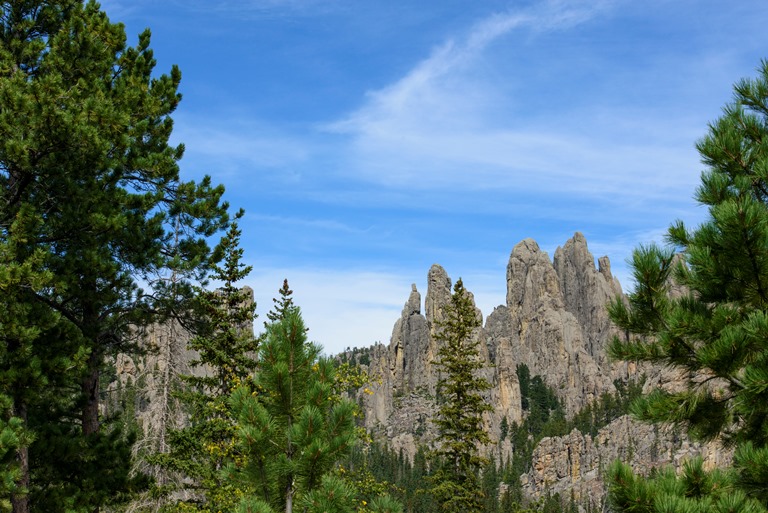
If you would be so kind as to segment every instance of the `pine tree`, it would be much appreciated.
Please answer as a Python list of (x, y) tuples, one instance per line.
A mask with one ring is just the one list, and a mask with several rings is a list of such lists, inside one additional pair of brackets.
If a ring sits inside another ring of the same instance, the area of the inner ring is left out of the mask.
[(484, 366), (479, 357), (478, 342), (475, 333), (481, 322), (470, 297), (460, 278), (455, 284), (450, 303), (446, 307), (444, 320), (440, 323), (437, 338), (441, 343), (435, 364), (440, 371), (436, 392), (442, 400), (434, 422), (438, 428), (438, 446), (434, 453), (440, 462), (438, 470), (431, 478), (432, 492), (445, 512), (457, 511), (478, 512), (483, 510), (483, 494), (478, 475), (486, 460), (479, 455), (479, 446), (490, 442), (490, 438), (483, 425), (483, 413), (492, 410), (480, 394), (491, 386), (485, 379), (476, 374)]
[[(249, 290), (238, 287), (238, 283), (250, 274), (251, 268), (241, 262), (243, 251), (240, 245), (241, 232), (236, 221), (243, 215), (240, 210), (216, 249), (223, 255), (222, 264), (212, 264), (212, 278), (223, 285), (216, 290), (198, 289), (197, 310), (203, 320), (198, 327), (199, 333), (188, 344), (189, 349), (196, 351), (199, 357), (190, 364), (202, 372), (181, 376), (187, 388), (178, 394), (189, 410), (188, 426), (170, 433), (170, 452), (150, 459), (167, 470), (183, 476), (181, 487), (191, 493), (191, 498), (178, 505), (181, 511), (229, 511), (235, 507), (237, 498), (231, 486), (224, 482), (220, 472), (235, 456), (235, 419), (227, 400), (235, 388), (249, 382), (257, 363), (255, 358), (259, 342), (253, 334), (256, 305)], [(177, 491), (172, 485), (165, 492)]]
[(20, 486), (19, 479), (21, 475), (21, 470), (16, 459), (16, 454), (20, 448), (29, 444), (29, 435), (22, 419), (9, 415), (12, 405), (12, 399), (6, 396), (0, 396), (0, 409), (3, 413), (4, 418), (0, 418), (0, 509), (3, 513), (12, 511), (12, 505), (11, 498)]
[(251, 290), (236, 285), (248, 276), (253, 268), (242, 263), (243, 250), (240, 246), (241, 231), (236, 221), (244, 214), (240, 210), (216, 250), (224, 257), (221, 264), (212, 263), (211, 279), (223, 283), (217, 290), (211, 291), (199, 287), (196, 301), (205, 321), (200, 333), (190, 341), (189, 348), (198, 352), (200, 356), (192, 365), (208, 367), (213, 373), (204, 377), (189, 377), (188, 382), (196, 388), (202, 389), (210, 396), (222, 397), (229, 396), (234, 388), (249, 377), (257, 365), (255, 357), (259, 342), (253, 335), (253, 322), (256, 317), (256, 304), (253, 300)]
[[(212, 186), (208, 177), (198, 183), (180, 181), (178, 163), (184, 149), (167, 144), (173, 126), (170, 116), (178, 104), (180, 73), (175, 66), (168, 75), (156, 75), (148, 30), (139, 36), (137, 47), (127, 47), (123, 25), (111, 23), (95, 2), (60, 0), (55, 1), (3, 2), (0, 22), (0, 218), (0, 260), (10, 269), (29, 269), (27, 288), (3, 296), (1, 311), (24, 312), (20, 332), (3, 332), (6, 349), (0, 366), (2, 390), (14, 400), (12, 411), (34, 432), (36, 441), (28, 448), (19, 447), (20, 479), (31, 495), (14, 495), (13, 506), (16, 512), (29, 512), (31, 500), (40, 511), (97, 511), (101, 505), (124, 498), (136, 484), (127, 477), (130, 438), (101, 416), (101, 374), (108, 356), (134, 350), (130, 331), (170, 304), (158, 301), (167, 291), (158, 279), (171, 263), (190, 280), (204, 278), (209, 252), (205, 240), (227, 223), (226, 206), (219, 203), (224, 188)], [(169, 233), (171, 223), (178, 228), (178, 242)], [(153, 284), (150, 292), (139, 290), (140, 282)], [(0, 288), (8, 289), (10, 281), (0, 277)]]
[(259, 367), (254, 379), (254, 386), (243, 385), (233, 392), (230, 404), (237, 417), (238, 450), (242, 458), (229, 466), (228, 475), (233, 484), (247, 491), (238, 512), (258, 512), (284, 511), (290, 513), (299, 505), (304, 512), (352, 512), (354, 504), (354, 490), (349, 484), (332, 473), (334, 464), (347, 455), (357, 436), (354, 423), (355, 405), (349, 401), (333, 399), (334, 365), (329, 359), (320, 357), (320, 347), (307, 341), (306, 330), (298, 307), (290, 307), (279, 319), (269, 325), (259, 351)]
[(288, 280), (284, 278), (283, 286), (278, 290), (280, 297), (278, 298), (273, 298), (273, 309), (269, 312), (267, 314), (268, 321), (264, 322), (265, 327), (268, 327), (269, 323), (281, 320), (294, 305), (292, 296), (293, 292), (288, 285)]
[[(645, 480), (631, 474), (627, 467), (616, 464), (611, 471), (611, 500), (617, 511), (681, 511), (692, 486), (697, 486), (695, 498), (712, 511), (764, 511), (768, 504), (768, 300), (768, 144), (768, 61), (762, 62), (757, 79), (745, 79), (736, 84), (734, 100), (696, 146), (707, 169), (696, 192), (697, 201), (708, 208), (709, 218), (694, 230), (677, 221), (668, 231), (669, 250), (654, 245), (637, 248), (631, 261), (637, 285), (627, 305), (615, 300), (609, 309), (614, 322), (633, 337), (628, 341), (614, 340), (609, 351), (616, 359), (653, 362), (680, 370), (688, 385), (680, 392), (655, 391), (632, 404), (631, 412), (643, 421), (675, 423), (698, 440), (718, 440), (737, 447), (733, 467), (726, 476), (706, 473), (693, 466), (678, 480), (666, 474), (655, 480)], [(719, 491), (698, 485), (694, 480), (715, 486)], [(715, 509), (723, 502), (729, 509)]]
[[(0, 420), (7, 445), (2, 446), (6, 453), (3, 457), (5, 475), (12, 480), (3, 487), (15, 511), (28, 511), (27, 493), (30, 486), (30, 463), (29, 446), (33, 437), (29, 427), (30, 409), (43, 402), (60, 404), (60, 382), (51, 378), (64, 375), (67, 368), (80, 368), (75, 360), (77, 352), (63, 353), (56, 350), (50, 340), (55, 329), (63, 324), (60, 319), (50, 308), (35, 301), (33, 291), (49, 287), (54, 281), (52, 274), (44, 268), (45, 252), (39, 249), (30, 254), (24, 243), (15, 237), (9, 236), (0, 240), (0, 339), (0, 385), (3, 407), (0, 413)], [(34, 222), (27, 212), (19, 212), (14, 222), (19, 232), (26, 232), (22, 225)], [(69, 374), (69, 385), (76, 386), (75, 377)], [(49, 343), (45, 345), (38, 343), (45, 338)]]

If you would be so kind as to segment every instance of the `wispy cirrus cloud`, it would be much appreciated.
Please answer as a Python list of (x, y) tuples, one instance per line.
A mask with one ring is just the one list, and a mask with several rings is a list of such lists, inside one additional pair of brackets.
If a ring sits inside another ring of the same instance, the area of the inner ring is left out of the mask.
[[(526, 112), (526, 98), (510, 93), (509, 81), (522, 84), (519, 89), (535, 88), (534, 78), (525, 78), (552, 65), (551, 75), (557, 80), (558, 66), (543, 58), (534, 69), (518, 68), (515, 76), (496, 77), (493, 69), (500, 65), (493, 45), (508, 47), (512, 53), (530, 51), (531, 40), (550, 33), (577, 30), (579, 26), (611, 14), (618, 2), (584, 2), (554, 1), (542, 3), (527, 11), (511, 11), (490, 16), (474, 24), (465, 35), (445, 42), (398, 80), (382, 88), (368, 92), (360, 108), (324, 128), (351, 138), (345, 153), (349, 173), (388, 187), (490, 189), (603, 196), (613, 194), (641, 197), (666, 193), (675, 195), (690, 183), (691, 175), (671, 172), (690, 167), (691, 151), (680, 151), (681, 125), (668, 129), (633, 105), (612, 109), (610, 116), (600, 116), (604, 111), (587, 93), (580, 98), (563, 82), (562, 97), (552, 98), (551, 106), (564, 102), (558, 121)], [(644, 137), (620, 137), (615, 131), (622, 124), (624, 135), (641, 133)]]
[(433, 121), (447, 121), (449, 127), (473, 121), (471, 114), (485, 115), (500, 96), (491, 88), (483, 89), (481, 82), (472, 79), (473, 68), (488, 46), (518, 29), (526, 29), (535, 32), (543, 32), (564, 29), (586, 22), (609, 9), (615, 2), (547, 1), (535, 9), (521, 12), (515, 11), (494, 14), (475, 23), (464, 36), (451, 39), (436, 47), (428, 58), (421, 61), (401, 79), (379, 90), (368, 92), (366, 104), (346, 118), (330, 125), (328, 129), (346, 133), (368, 133), (374, 135), (387, 129), (387, 122), (415, 125), (414, 120), (421, 120), (421, 125), (426, 125)]
[(251, 119), (239, 118), (234, 116), (217, 119), (212, 116), (176, 115), (173, 141), (177, 144), (184, 143), (186, 150), (183, 165), (188, 168), (193, 164), (196, 171), (203, 173), (210, 173), (214, 171), (219, 175), (227, 178), (230, 185), (237, 186), (246, 185), (253, 182), (253, 177), (248, 174), (247, 170), (258, 171), (260, 180), (270, 180), (270, 173), (285, 182), (297, 179), (301, 169), (316, 153), (317, 145), (309, 139), (292, 134), (287, 134), (275, 128)]

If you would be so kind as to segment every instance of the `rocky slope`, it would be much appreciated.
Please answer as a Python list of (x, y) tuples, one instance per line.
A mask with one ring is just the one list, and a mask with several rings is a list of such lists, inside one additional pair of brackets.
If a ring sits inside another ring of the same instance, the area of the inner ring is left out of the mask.
[(588, 502), (598, 508), (605, 493), (602, 473), (609, 464), (617, 459), (630, 463), (636, 471), (647, 475), (652, 469), (671, 464), (678, 468), (685, 460), (701, 455), (707, 468), (726, 465), (730, 462), (731, 454), (714, 444), (702, 444), (691, 442), (669, 426), (654, 426), (637, 422), (625, 415), (615, 420), (599, 431), (594, 438), (574, 430), (566, 436), (543, 439), (534, 451), (531, 471), (522, 477), (523, 491), (530, 499), (537, 499), (548, 493), (558, 493), (563, 497), (573, 497), (581, 504)]
[[(527, 365), (532, 376), (538, 374), (563, 402), (567, 416), (572, 416), (601, 395), (615, 391), (614, 380), (638, 379), (641, 372), (632, 365), (611, 363), (606, 359), (605, 346), (612, 337), (621, 335), (611, 324), (605, 306), (611, 300), (623, 297), (620, 283), (612, 276), (608, 257), (600, 257), (597, 267), (583, 234), (578, 233), (556, 250), (553, 261), (531, 238), (520, 242), (511, 252), (506, 275), (506, 304), (495, 308), (477, 332), (486, 378), (493, 386), (485, 398), (494, 409), (486, 418), (486, 425), (494, 443), (484, 450), (496, 457), (507, 459), (513, 448), (507, 439), (499, 443), (502, 421), (519, 423), (525, 416), (516, 369), (519, 364)], [(451, 295), (451, 281), (443, 267), (435, 265), (429, 270), (427, 290), (422, 312), (421, 296), (414, 285), (393, 330), (390, 344), (371, 347), (369, 371), (380, 379), (372, 396), (360, 395), (364, 407), (366, 427), (391, 447), (412, 457), (419, 445), (429, 445), (436, 435), (430, 419), (435, 410), (434, 398), (437, 376), (433, 361), (438, 351), (435, 330)], [(686, 455), (702, 452), (713, 462), (728, 457), (714, 447), (703, 448), (687, 442), (673, 431), (638, 424), (623, 416), (600, 430), (594, 438), (574, 430), (567, 436), (543, 439), (533, 454), (532, 470), (523, 479), (525, 494), (535, 499), (548, 491), (600, 498), (603, 486), (600, 475), (603, 467), (617, 457), (628, 459), (641, 471), (660, 464), (678, 461)], [(649, 376), (646, 386), (669, 386), (675, 378), (651, 369), (643, 369)]]

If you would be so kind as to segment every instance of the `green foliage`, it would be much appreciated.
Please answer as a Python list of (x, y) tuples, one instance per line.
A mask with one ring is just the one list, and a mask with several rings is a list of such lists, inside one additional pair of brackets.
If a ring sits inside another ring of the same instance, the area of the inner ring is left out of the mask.
[[(173, 122), (169, 116), (178, 105), (180, 72), (174, 66), (169, 74), (157, 75), (148, 30), (140, 35), (136, 47), (127, 47), (123, 24), (113, 24), (95, 2), (60, 0), (3, 3), (0, 30), (0, 305), (4, 351), (0, 355), (0, 391), (12, 399), (12, 413), (36, 436), (34, 444), (17, 448), (21, 486), (29, 489), (29, 496), (14, 496), (16, 510), (27, 510), (31, 504), (43, 511), (92, 511), (109, 502), (124, 499), (138, 483), (127, 476), (132, 435), (100, 419), (100, 373), (108, 356), (131, 350), (130, 330), (178, 301), (186, 287), (178, 285), (204, 276), (208, 252), (205, 241), (227, 222), (226, 206), (218, 204), (224, 189), (212, 186), (207, 178), (198, 184), (181, 182), (177, 163), (184, 149), (168, 145)], [(171, 266), (179, 277), (173, 290), (160, 279)], [(67, 488), (73, 492), (70, 502), (51, 499)], [(139, 290), (138, 283), (152, 284), (152, 295)]]
[[(197, 334), (189, 343), (189, 348), (198, 352), (199, 358), (192, 362), (193, 366), (209, 368), (213, 372), (206, 376), (187, 376), (184, 381), (209, 396), (221, 397), (229, 395), (234, 387), (249, 376), (256, 366), (255, 353), (258, 348), (258, 341), (253, 335), (253, 322), (256, 317), (256, 305), (249, 290), (241, 287), (237, 284), (247, 277), (252, 268), (241, 263), (243, 251), (240, 247), (241, 231), (236, 221), (231, 224), (215, 251), (223, 256), (222, 265), (213, 263), (211, 278), (222, 285), (215, 291), (197, 288), (196, 306), (204, 321)], [(240, 211), (234, 218), (239, 219), (244, 212)]]
[[(92, 512), (95, 504), (102, 506), (117, 506), (125, 503), (135, 494), (147, 488), (148, 480), (142, 475), (132, 476), (129, 468), (125, 463), (131, 461), (131, 447), (135, 440), (135, 433), (125, 431), (120, 423), (105, 419), (99, 432), (86, 438), (79, 435), (77, 427), (43, 422), (39, 419), (30, 418), (30, 424), (40, 425), (35, 434), (40, 440), (45, 440), (46, 445), (42, 446), (35, 440), (30, 449), (30, 463), (34, 478), (31, 489), (31, 503), (33, 511)], [(98, 459), (84, 456), (98, 453)]]
[[(594, 437), (600, 429), (619, 417), (628, 413), (633, 400), (640, 396), (646, 378), (625, 383), (619, 380), (614, 381), (615, 392), (611, 393), (607, 392), (575, 414), (572, 419), (566, 421), (564, 408), (554, 391), (537, 375), (532, 377), (529, 368), (524, 364), (519, 364), (517, 368), (518, 379), (521, 385), (521, 402), (526, 405), (527, 415), (520, 424), (514, 423), (510, 426), (508, 435), (513, 447), (513, 458), (502, 470), (503, 481), (509, 484), (508, 496), (502, 500), (510, 504), (522, 502), (522, 490), (520, 486), (520, 477), (529, 471), (534, 449), (545, 436), (563, 436), (576, 429), (583, 433)], [(552, 504), (555, 499), (549, 499)]]
[(615, 393), (605, 392), (595, 401), (587, 405), (575, 415), (568, 423), (567, 432), (574, 428), (585, 434), (595, 437), (601, 428), (608, 425), (613, 420), (629, 413), (631, 405), (640, 397), (646, 380), (645, 375), (638, 379), (629, 381), (625, 383), (620, 380), (614, 380)]
[(363, 481), (358, 487), (358, 503), (362, 506), (359, 511), (372, 510), (371, 506), (377, 499), (391, 496), (404, 511), (411, 513), (427, 513), (435, 510), (435, 502), (429, 491), (425, 489), (426, 481), (429, 474), (426, 451), (421, 447), (417, 452), (412, 463), (400, 452), (399, 454), (373, 441), (363, 446), (355, 447), (342, 467), (346, 475), (353, 476), (355, 482)]
[[(402, 512), (403, 505), (389, 494), (396, 489), (384, 478), (375, 476), (369, 462), (369, 456), (371, 452), (372, 439), (362, 424), (362, 418), (363, 414), (360, 408), (356, 406), (354, 415), (358, 421), (356, 432), (358, 443), (352, 447), (348, 455), (336, 468), (336, 474), (347, 481), (353, 488), (355, 493), (354, 501), (357, 505), (356, 513), (370, 513), (378, 511), (385, 511)], [(332, 399), (338, 401), (351, 396), (358, 390), (362, 389), (363, 394), (372, 395), (373, 393), (369, 387), (373, 383), (370, 375), (358, 365), (351, 365), (349, 361), (338, 362), (337, 359), (334, 379)], [(379, 455), (380, 451), (374, 450), (373, 455)], [(382, 466), (376, 466), (380, 470)]]
[(527, 414), (520, 424), (512, 423), (509, 427), (509, 436), (513, 449), (512, 459), (501, 471), (504, 482), (508, 483), (509, 489), (502, 501), (506, 508), (511, 508), (513, 503), (519, 506), (522, 502), (522, 490), (520, 484), (520, 476), (529, 471), (532, 459), (533, 451), (540, 440), (546, 436), (559, 436), (568, 433), (567, 429), (563, 405), (549, 386), (537, 375), (532, 378), (528, 367), (524, 364), (519, 364), (516, 369), (521, 392), (521, 401)]
[[(400, 453), (395, 452), (372, 442), (365, 450), (354, 450), (344, 467), (348, 474), (358, 474), (362, 469), (371, 473), (381, 492), (389, 494), (403, 504), (403, 511), (407, 513), (436, 513), (443, 510), (441, 505), (431, 493), (431, 489), (425, 488), (437, 470), (437, 465), (424, 448), (418, 448), (412, 463)], [(578, 507), (576, 501), (564, 502), (559, 495), (546, 495), (536, 502), (524, 504), (521, 487), (513, 485), (507, 478), (511, 474), (509, 461), (499, 466), (492, 460), (488, 460), (482, 470), (479, 481), (483, 494), (481, 510), (485, 513), (524, 513), (536, 511), (549, 511), (555, 513), (575, 511)]]
[(369, 450), (362, 449), (359, 443), (350, 453), (348, 457), (337, 467), (336, 472), (341, 478), (346, 480), (355, 490), (354, 501), (357, 506), (356, 512), (361, 513), (370, 512), (375, 501), (382, 499), (386, 505), (391, 501), (396, 502), (402, 511), (402, 505), (391, 497), (388, 493), (394, 490), (392, 485), (382, 478), (377, 478), (371, 468), (368, 457)]
[(26, 431), (23, 420), (9, 415), (12, 405), (11, 398), (0, 395), (0, 411), (2, 415), (0, 419), (0, 511), (5, 512), (11, 511), (11, 503), (10, 498), (12, 493), (16, 492), (19, 486), (20, 471), (16, 456), (18, 449), (30, 443), (30, 434)]
[(285, 278), (283, 284), (279, 291), (280, 298), (273, 298), (273, 304), (274, 302), (273, 310), (267, 313), (268, 320), (264, 324), (265, 328), (268, 327), (269, 323), (280, 321), (290, 309), (294, 307), (292, 295), (293, 293), (288, 284), (288, 280)]
[[(232, 222), (216, 249), (223, 257), (222, 264), (212, 264), (212, 278), (221, 283), (221, 287), (214, 291), (199, 289), (196, 299), (199, 313), (203, 321), (198, 323), (199, 334), (189, 342), (188, 347), (200, 355), (191, 365), (207, 370), (203, 376), (199, 373), (181, 376), (186, 388), (178, 394), (190, 412), (186, 427), (170, 432), (170, 452), (151, 456), (150, 461), (172, 473), (180, 474), (182, 486), (191, 494), (191, 498), (176, 505), (176, 511), (223, 511), (233, 509), (238, 502), (235, 491), (222, 478), (221, 469), (235, 458), (235, 419), (228, 402), (233, 389), (248, 381), (257, 364), (254, 355), (258, 348), (258, 339), (253, 336), (252, 329), (256, 306), (247, 290), (236, 285), (249, 274), (251, 268), (241, 263), (243, 251), (239, 246), (241, 232), (236, 222)], [(167, 485), (160, 491), (166, 494), (177, 491), (173, 483), (160, 483)], [(235, 219), (243, 215), (241, 210)]]
[(354, 492), (347, 482), (330, 477), (335, 464), (347, 454), (357, 439), (354, 421), (355, 404), (333, 397), (334, 367), (330, 360), (320, 357), (320, 347), (307, 341), (306, 330), (299, 309), (291, 306), (280, 319), (270, 324), (259, 350), (259, 367), (252, 386), (242, 385), (232, 392), (229, 404), (237, 419), (237, 450), (241, 457), (227, 467), (227, 480), (246, 492), (240, 511), (254, 510), (291, 512), (294, 505), (301, 503), (308, 508), (327, 507), (327, 511), (347, 511), (351, 503), (350, 497)]
[(345, 351), (340, 354), (339, 357), (342, 361), (348, 361), (352, 365), (359, 365), (370, 366), (370, 353), (371, 349), (368, 347), (359, 348), (355, 347), (351, 349), (348, 347)]
[(369, 505), (369, 510), (373, 513), (403, 513), (403, 508), (402, 504), (391, 497), (387, 495), (385, 495), (374, 498)]
[(434, 422), (438, 429), (438, 446), (435, 452), (437, 470), (431, 478), (432, 492), (444, 511), (460, 510), (471, 512), (482, 510), (483, 493), (477, 476), (485, 461), (479, 454), (478, 447), (491, 441), (483, 426), (482, 413), (492, 410), (480, 394), (491, 387), (485, 379), (477, 376), (477, 371), (482, 368), (475, 331), (481, 324), (470, 296), (460, 278), (455, 284), (450, 303), (445, 307), (445, 318), (438, 326), (437, 338), (441, 345), (434, 365), (440, 370), (436, 393), (442, 399)]
[[(520, 424), (507, 424), (509, 437), (515, 450), (513, 458), (499, 465), (492, 460), (487, 460), (476, 476), (480, 491), (481, 511), (488, 513), (535, 511), (569, 511), (578, 505), (573, 502), (563, 505), (560, 497), (556, 495), (544, 497), (539, 503), (524, 504), (520, 476), (529, 470), (533, 449), (544, 436), (557, 436), (566, 434), (576, 426), (575, 420), (566, 422), (562, 406), (553, 390), (538, 376), (531, 377), (529, 369), (522, 364), (517, 370), (527, 382), (524, 397), (529, 403), (529, 416)], [(432, 452), (419, 447), (412, 463), (402, 455), (373, 442), (353, 451), (343, 466), (345, 476), (365, 476), (366, 486), (378, 493), (388, 493), (402, 503), (405, 513), (432, 513), (443, 510), (429, 486), (444, 463)], [(633, 396), (641, 391), (643, 381), (626, 383), (616, 382), (616, 392), (606, 395), (577, 415), (587, 431), (599, 429), (594, 423), (610, 422), (614, 418), (627, 413), (627, 406)], [(359, 501), (371, 502), (371, 496), (358, 495)], [(542, 410), (531, 415), (530, 408)], [(539, 418), (532, 422), (527, 420)]]
[(500, 431), (499, 442), (500, 442), (504, 441), (507, 437), (509, 433), (509, 423), (507, 419), (507, 417), (503, 417), (500, 424)]
[(679, 476), (671, 469), (667, 469), (650, 478), (643, 478), (635, 475), (629, 466), (617, 461), (612, 464), (608, 471), (610, 483), (609, 494), (612, 506), (619, 511), (638, 513), (684, 512), (703, 513), (712, 511), (754, 513), (766, 511), (758, 500), (749, 496), (737, 486), (734, 473), (717, 469), (706, 471), (700, 458), (696, 458), (685, 463)]
[[(672, 423), (699, 440), (719, 439), (738, 448), (733, 470), (703, 474), (693, 461), (677, 481), (668, 472), (648, 481), (631, 475), (626, 468), (614, 466), (611, 500), (620, 511), (763, 511), (768, 505), (765, 489), (765, 449), (768, 445), (768, 249), (768, 145), (768, 61), (762, 62), (757, 79), (745, 79), (736, 84), (734, 100), (696, 146), (707, 168), (694, 197), (708, 209), (709, 217), (703, 224), (691, 231), (679, 220), (670, 227), (667, 239), (675, 248), (666, 250), (653, 245), (639, 248), (633, 254), (632, 265), (637, 284), (627, 306), (618, 300), (609, 306), (613, 321), (633, 337), (629, 341), (614, 339), (609, 352), (616, 359), (657, 362), (679, 370), (687, 379), (686, 388), (678, 392), (655, 391), (633, 403), (632, 413), (643, 421)], [(698, 476), (705, 484), (691, 492), (692, 480)], [(675, 249), (683, 251), (678, 259), (674, 254)], [(636, 498), (644, 507), (633, 506)]]

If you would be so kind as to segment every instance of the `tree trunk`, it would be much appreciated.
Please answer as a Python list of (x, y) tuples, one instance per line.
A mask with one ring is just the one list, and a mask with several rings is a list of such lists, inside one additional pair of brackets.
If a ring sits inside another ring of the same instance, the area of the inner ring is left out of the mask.
[(88, 360), (88, 371), (81, 383), (81, 388), (85, 402), (82, 412), (82, 430), (84, 437), (99, 432), (99, 375), (101, 360), (100, 353), (94, 348)]
[[(19, 464), (20, 478), (17, 484), (22, 491), (21, 493), (15, 493), (11, 495), (12, 513), (30, 513), (30, 508), (28, 490), (30, 483), (29, 454), (27, 445), (24, 445), (17, 450), (16, 460)], [(26, 428), (28, 418), (27, 407), (23, 401), (15, 399), (13, 409), (13, 416), (22, 419)]]
[(85, 281), (82, 286), (87, 293), (84, 297), (81, 329), (84, 337), (88, 341), (91, 351), (88, 359), (86, 373), (81, 383), (81, 387), (84, 403), (81, 415), (82, 427), (82, 432), (85, 437), (98, 432), (99, 428), (99, 377), (102, 363), (103, 353), (100, 343), (101, 322), (99, 318), (98, 308), (92, 298), (97, 295), (98, 288), (95, 281), (96, 277), (90, 276)]
[[(99, 382), (101, 357), (98, 350), (94, 348), (88, 360), (88, 370), (86, 375), (81, 384), (81, 388), (85, 401), (82, 412), (82, 433), (84, 437), (96, 434), (99, 430), (100, 425), (99, 420)], [(97, 513), (101, 510), (97, 504), (92, 511), (92, 513)]]
[(285, 513), (292, 513), (292, 509), (293, 479), (291, 478), (287, 487), (286, 494), (286, 506)]

